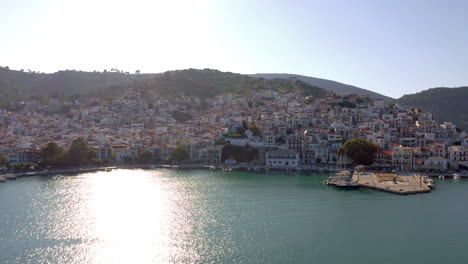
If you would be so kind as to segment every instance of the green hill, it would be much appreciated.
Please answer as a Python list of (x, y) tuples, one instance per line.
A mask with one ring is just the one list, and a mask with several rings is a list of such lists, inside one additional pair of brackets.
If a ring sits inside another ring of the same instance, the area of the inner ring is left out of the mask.
[(368, 90), (354, 86), (345, 84), (339, 82), (318, 78), (300, 75), (292, 74), (283, 74), (279, 73), (275, 74), (270, 74), (260, 73), (258, 74), (252, 74), (249, 76), (271, 79), (280, 78), (287, 79), (300, 80), (314, 86), (320, 87), (329, 91), (336, 93), (356, 94), (368, 96), (375, 99), (383, 99), (387, 102), (392, 102), (395, 100), (392, 98), (384, 95)]
[(468, 87), (460, 87), (458, 88), (433, 88), (414, 94), (405, 95), (398, 99), (398, 103), (404, 106), (419, 108), (425, 111), (433, 112), (435, 118), (439, 120), (454, 122), (459, 127), (468, 131)]
[(283, 92), (295, 92), (317, 96), (325, 95), (326, 91), (318, 87), (313, 86), (299, 80), (291, 80), (277, 79), (269, 80), (261, 78), (257, 78), (230, 72), (222, 72), (217, 70), (207, 69), (200, 70), (194, 69), (171, 71), (156, 75), (145, 82), (142, 87), (137, 87), (140, 89), (151, 89), (159, 92), (165, 95), (170, 95), (181, 94), (198, 96), (203, 97), (212, 97), (220, 94), (231, 93), (243, 95), (252, 90), (273, 90)]
[(181, 94), (206, 98), (226, 93), (232, 93), (242, 95), (251, 90), (268, 90), (297, 92), (309, 95), (320, 96), (326, 94), (326, 91), (299, 80), (271, 79), (263, 79), (240, 74), (209, 69), (198, 70), (194, 69), (171, 71), (157, 74), (133, 74), (118, 72), (99, 72), (61, 71), (50, 74), (16, 71), (0, 67), (0, 104), (19, 99), (56, 97), (63, 98), (82, 95), (89, 96), (102, 96), (108, 98), (116, 97), (128, 89), (135, 89), (144, 93), (150, 91), (156, 92), (162, 96), (172, 96)]
[(114, 72), (108, 72), (104, 73), (96, 72), (66, 71), (61, 71), (50, 74), (9, 70), (10, 69), (0, 67), (0, 103), (5, 103), (13, 100), (33, 98), (56, 97), (64, 97), (76, 95), (80, 95), (92, 93), (111, 86), (116, 85), (127, 86), (133, 76), (124, 73)]

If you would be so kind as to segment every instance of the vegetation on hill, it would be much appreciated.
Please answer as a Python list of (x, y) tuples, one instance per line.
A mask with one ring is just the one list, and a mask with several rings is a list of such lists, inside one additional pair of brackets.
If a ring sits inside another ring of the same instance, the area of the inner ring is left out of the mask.
[(127, 90), (132, 89), (139, 91), (144, 95), (151, 91), (163, 96), (173, 96), (182, 94), (190, 96), (197, 96), (201, 98), (208, 98), (218, 95), (228, 93), (243, 95), (252, 90), (271, 90), (283, 92), (298, 92), (309, 95), (318, 96), (325, 95), (327, 91), (298, 80), (290, 80), (280, 79), (268, 80), (234, 73), (208, 69), (199, 70), (193, 69), (170, 71), (158, 74), (134, 74), (126, 73), (116, 70), (100, 72), (86, 72), (70, 70), (48, 74), (35, 72), (17, 71), (4, 67), (0, 67), (0, 103), (4, 104), (14, 100), (36, 99), (41, 100), (48, 98), (73, 99), (82, 96), (96, 96), (107, 99), (111, 99), (121, 95)]
[(418, 108), (424, 111), (432, 112), (435, 118), (439, 120), (448, 121), (452, 122), (464, 130), (468, 130), (468, 87), (460, 87), (458, 88), (433, 88), (414, 94), (405, 95), (398, 99), (398, 103), (404, 106)]
[(210, 98), (219, 95), (229, 93), (240, 95), (246, 95), (248, 91), (271, 90), (281, 92), (297, 92), (309, 95), (318, 96), (326, 95), (326, 91), (318, 87), (312, 86), (304, 82), (297, 80), (294, 81), (281, 79), (267, 80), (229, 72), (222, 72), (217, 70), (207, 69), (200, 70), (196, 69), (169, 71), (161, 74), (151, 75), (149, 78), (132, 82), (132, 86), (137, 90), (144, 93), (150, 91), (156, 92), (161, 95), (166, 96), (173, 96), (182, 94), (189, 96), (197, 96), (201, 98)]
[(284, 79), (297, 80), (307, 83), (313, 86), (319, 87), (332, 92), (337, 93), (355, 94), (368, 96), (371, 98), (379, 99), (383, 99), (387, 102), (390, 103), (394, 101), (394, 99), (372, 91), (334, 81), (312, 77), (305, 76), (293, 74), (282, 74), (251, 74), (250, 76), (261, 78), (270, 79), (276, 79), (280, 78)]
[(80, 95), (87, 94), (91, 94), (103, 89), (114, 86), (119, 86), (128, 87), (131, 79), (137, 78), (141, 78), (140, 75), (132, 75), (116, 71), (110, 72), (91, 72), (73, 71), (67, 70), (49, 74), (35, 72), (17, 71), (2, 67), (0, 67), (0, 103), (6, 103), (12, 100), (25, 99), (35, 99), (56, 98), (71, 99)]

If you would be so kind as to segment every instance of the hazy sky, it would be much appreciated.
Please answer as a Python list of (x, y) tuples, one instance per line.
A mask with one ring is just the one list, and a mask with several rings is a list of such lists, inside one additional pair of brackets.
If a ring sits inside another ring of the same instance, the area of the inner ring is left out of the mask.
[(468, 1), (464, 0), (324, 0), (320, 1), (248, 0), (179, 1), (131, 0), (122, 1), (114, 0), (103, 1), (95, 0), (0, 0), (0, 65), (16, 69), (27, 69), (49, 72), (65, 69), (88, 70), (100, 70), (114, 68), (127, 71), (158, 72), (169, 70), (189, 68), (209, 68), (242, 73), (293, 73), (339, 81), (395, 97), (433, 87), (468, 85)]

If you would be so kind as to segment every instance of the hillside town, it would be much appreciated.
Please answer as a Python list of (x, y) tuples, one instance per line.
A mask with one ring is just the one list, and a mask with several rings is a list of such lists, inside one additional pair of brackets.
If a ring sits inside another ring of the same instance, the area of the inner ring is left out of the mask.
[[(153, 164), (165, 164), (171, 161), (171, 153), (179, 146), (183, 146), (188, 155), (185, 163), (209, 165), (234, 165), (239, 163), (277, 168), (302, 168), (324, 166), (347, 168), (352, 165), (352, 161), (344, 155), (339, 155), (338, 150), (347, 139), (363, 138), (379, 147), (371, 167), (375, 170), (428, 171), (441, 172), (468, 168), (468, 135), (451, 123), (437, 121), (431, 113), (387, 103), (383, 100), (356, 95), (329, 95), (316, 98), (299, 94), (270, 91), (252, 91), (244, 96), (228, 94), (208, 99), (184, 96), (164, 98), (150, 92), (143, 94), (134, 90), (128, 90), (121, 98), (110, 100), (87, 97), (70, 100), (48, 99), (45, 103), (38, 100), (19, 101), (12, 103), (14, 110), (0, 110), (0, 153), (4, 154), (9, 164), (40, 162), (40, 149), (51, 141), (66, 149), (75, 138), (84, 138), (95, 153), (95, 159), (105, 161), (111, 164), (125, 164), (133, 161), (144, 151), (151, 153)], [(223, 152), (227, 145), (257, 150), (257, 155), (249, 160), (242, 160)]]

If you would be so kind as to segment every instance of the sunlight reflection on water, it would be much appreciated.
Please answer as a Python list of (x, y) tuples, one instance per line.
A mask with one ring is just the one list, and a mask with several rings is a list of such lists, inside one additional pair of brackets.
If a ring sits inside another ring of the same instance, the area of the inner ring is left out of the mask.
[[(165, 183), (166, 178), (157, 176), (158, 172), (135, 170), (118, 170), (110, 173), (102, 172), (71, 177), (64, 181), (73, 190), (72, 194), (50, 217), (48, 236), (55, 239), (70, 240), (77, 239), (69, 245), (74, 254), (82, 255), (77, 262), (91, 260), (95, 263), (163, 263), (196, 262), (198, 257), (196, 252), (180, 242), (194, 239), (186, 237), (191, 235), (189, 214), (190, 200), (178, 198), (180, 190), (168, 187)], [(54, 250), (48, 252), (61, 253)], [(81, 241), (78, 246), (75, 241)]]

